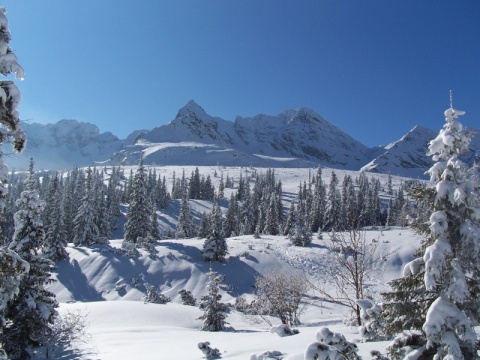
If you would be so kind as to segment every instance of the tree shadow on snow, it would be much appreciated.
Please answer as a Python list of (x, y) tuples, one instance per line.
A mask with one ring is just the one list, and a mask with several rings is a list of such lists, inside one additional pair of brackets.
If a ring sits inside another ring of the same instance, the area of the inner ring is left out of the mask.
[(57, 275), (57, 280), (69, 290), (75, 300), (82, 301), (101, 301), (105, 300), (96, 290), (95, 288), (90, 285), (86, 276), (83, 272), (76, 259), (74, 259), (70, 262), (66, 260), (57, 263), (58, 270)]

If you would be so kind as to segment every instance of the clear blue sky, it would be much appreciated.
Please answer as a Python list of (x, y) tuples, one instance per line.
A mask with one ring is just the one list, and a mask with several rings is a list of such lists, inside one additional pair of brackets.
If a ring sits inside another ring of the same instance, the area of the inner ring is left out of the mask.
[(288, 108), (308, 107), (368, 146), (384, 144), (398, 139), (417, 124), (439, 130), (444, 124), (443, 111), (449, 106), (449, 89), (454, 90), (454, 106), (467, 112), (461, 121), (467, 126), (480, 128), (480, 1), (474, 0), (347, 0), (237, 0), (143, 0), (135, 1), (113, 0), (4, 0), (12, 34), (12, 46), (26, 72), (26, 79), (19, 84), (22, 95), (20, 114), (22, 119), (43, 123), (72, 119), (94, 123), (103, 131), (110, 131), (122, 138), (138, 128), (150, 129), (171, 121), (180, 108), (192, 98), (211, 115), (234, 121), (236, 115), (277, 114)]

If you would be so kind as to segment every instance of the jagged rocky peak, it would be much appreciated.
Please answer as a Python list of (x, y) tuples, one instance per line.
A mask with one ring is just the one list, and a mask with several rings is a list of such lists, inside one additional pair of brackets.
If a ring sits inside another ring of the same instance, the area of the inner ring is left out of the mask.
[(179, 110), (175, 119), (187, 117), (194, 115), (194, 117), (202, 119), (207, 119), (211, 118), (205, 111), (202, 107), (193, 100), (190, 100), (185, 106), (180, 109)]
[(311, 109), (306, 107), (304, 107), (297, 110), (292, 110), (292, 109), (284, 111), (282, 115), (287, 118), (289, 122), (301, 121), (302, 122), (320, 121), (323, 122), (325, 121), (318, 113)]

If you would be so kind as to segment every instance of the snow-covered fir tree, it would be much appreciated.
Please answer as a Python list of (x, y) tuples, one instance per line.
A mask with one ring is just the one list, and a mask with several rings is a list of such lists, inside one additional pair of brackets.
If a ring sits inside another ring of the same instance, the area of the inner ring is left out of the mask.
[(225, 236), (228, 237), (234, 236), (239, 234), (239, 223), (238, 221), (240, 209), (236, 198), (236, 194), (232, 193), (230, 198), (229, 205), (225, 219), (223, 228)]
[(49, 209), (46, 214), (44, 223), (46, 231), (44, 244), (43, 245), (43, 253), (45, 257), (55, 262), (68, 258), (68, 254), (66, 250), (67, 244), (67, 235), (65, 229), (64, 219), (63, 200), (61, 193), (60, 180), (56, 173), (54, 177), (50, 183), (49, 188), (48, 195), (46, 203)]
[[(430, 356), (436, 359), (477, 359), (478, 340), (472, 325), (480, 322), (480, 248), (479, 244), (480, 232), (480, 210), (478, 181), (469, 176), (466, 164), (459, 157), (467, 152), (472, 134), (466, 130), (458, 120), (458, 115), (464, 115), (463, 111), (456, 110), (451, 106), (445, 113), (446, 123), (437, 137), (430, 142), (428, 153), (436, 163), (428, 171), (432, 182), (436, 183), (434, 189), (423, 189), (417, 192), (417, 196), (428, 196), (431, 205), (429, 227), (419, 226), (419, 230), (423, 232), (427, 238), (423, 255), (405, 266), (404, 277), (393, 283), (394, 291), (386, 296), (394, 304), (387, 307), (391, 319), (400, 317), (404, 320), (397, 326), (404, 330), (421, 327), (425, 338), (422, 346), (415, 350), (415, 356)], [(401, 311), (405, 306), (423, 309), (421, 314)], [(394, 345), (391, 350), (393, 355), (401, 354)], [(420, 314), (420, 319), (412, 318)]]
[(204, 238), (208, 237), (210, 224), (209, 219), (210, 221), (209, 217), (205, 211), (203, 211), (202, 215), (201, 215), (199, 227), (197, 234), (198, 237), (200, 238)]
[(272, 235), (276, 235), (279, 234), (278, 214), (277, 211), (278, 210), (277, 205), (275, 194), (271, 194), (268, 207), (266, 214), (265, 223), (263, 231), (264, 234)]
[(3, 326), (0, 338), (4, 348), (12, 359), (29, 359), (32, 348), (42, 346), (51, 329), (56, 313), (57, 305), (54, 294), (44, 288), (53, 281), (49, 276), (53, 268), (53, 263), (38, 252), (44, 241), (44, 231), (41, 217), (45, 202), (39, 198), (33, 173), (33, 161), (31, 161), (28, 177), (25, 181), (25, 188), (17, 202), (18, 209), (14, 216), (15, 222), (15, 232), (8, 248), (16, 253), (29, 265), (29, 271), (23, 275), (19, 285), (19, 293), (14, 299), (9, 301), (5, 311), (5, 318), (12, 323), (7, 329)]
[(327, 201), (326, 224), (326, 230), (337, 230), (341, 228), (341, 209), (342, 211), (341, 197), (340, 193), (337, 188), (339, 180), (336, 174), (332, 169), (331, 177), (328, 190)]
[(203, 245), (202, 256), (204, 261), (224, 261), (228, 251), (227, 243), (226, 242), (223, 231), (223, 224), (222, 215), (218, 199), (215, 199), (213, 207), (212, 212), (210, 216), (211, 219), (209, 233)]
[(201, 297), (199, 308), (204, 311), (203, 315), (198, 318), (203, 320), (201, 330), (215, 332), (224, 330), (226, 327), (226, 321), (225, 304), (220, 302), (222, 296), (219, 292), (220, 288), (219, 287), (223, 281), (223, 277), (214, 271), (210, 270), (208, 274), (209, 280), (207, 286), (208, 294)]
[[(25, 145), (26, 137), (22, 130), (17, 109), (20, 99), (20, 93), (17, 87), (13, 81), (0, 81), (0, 125), (2, 128), (2, 135), (0, 138), (0, 146), (5, 142), (10, 142), (16, 152), (22, 151)], [(0, 74), (5, 76), (11, 73), (15, 73), (17, 79), (24, 79), (24, 70), (19, 64), (17, 58), (9, 45), (11, 38), (6, 15), (6, 9), (0, 6)], [(6, 184), (8, 179), (8, 169), (3, 160), (3, 154), (0, 150), (0, 208), (4, 208), (4, 202), (7, 192)]]
[(185, 194), (182, 197), (176, 231), (176, 235), (175, 235), (177, 239), (186, 238), (191, 238), (195, 236), (195, 226), (192, 214), (190, 209), (189, 200), (185, 192)]
[(132, 187), (127, 215), (127, 220), (124, 227), (125, 233), (125, 241), (127, 242), (136, 243), (138, 237), (146, 238), (149, 234), (151, 227), (151, 218), (150, 214), (152, 209), (147, 192), (147, 178), (145, 169), (143, 163), (143, 156), (141, 159), (133, 180)]
[(93, 177), (91, 168), (88, 168), (87, 173), (82, 200), (74, 220), (74, 235), (73, 242), (75, 246), (89, 246), (97, 243), (99, 235), (98, 227), (95, 220), (96, 214), (94, 206)]
[(296, 246), (307, 246), (311, 245), (312, 241), (312, 235), (306, 221), (305, 209), (304, 208), (303, 201), (299, 201), (299, 203), (293, 214), (293, 225), (290, 230), (288, 236), (291, 243)]

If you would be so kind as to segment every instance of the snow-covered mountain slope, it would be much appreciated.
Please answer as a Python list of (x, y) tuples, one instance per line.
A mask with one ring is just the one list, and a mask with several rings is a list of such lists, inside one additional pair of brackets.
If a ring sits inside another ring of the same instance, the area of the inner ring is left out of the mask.
[(259, 115), (251, 118), (239, 117), (233, 122), (208, 115), (195, 101), (190, 101), (186, 106), (180, 109), (175, 119), (168, 124), (154, 129), (139, 136), (134, 144), (125, 148), (112, 156), (112, 163), (130, 165), (138, 163), (140, 153), (143, 153), (145, 164), (182, 165), (211, 165), (220, 164), (226, 166), (283, 166), (298, 167), (318, 165), (348, 169), (357, 169), (368, 160), (368, 148), (326, 121), (313, 111), (305, 108), (298, 110), (288, 110), (276, 116)]
[(364, 171), (383, 173), (390, 173), (393, 175), (399, 175), (414, 178), (425, 178), (424, 172), (430, 168), (433, 163), (430, 157), (426, 156), (429, 141), (436, 137), (437, 132), (433, 130), (419, 126), (416, 126), (399, 140), (383, 148), (383, 153), (376, 157), (366, 165), (360, 169)]
[(6, 162), (11, 169), (14, 168), (20, 170), (28, 168), (30, 158), (34, 159), (36, 169), (69, 169), (76, 165), (80, 167), (93, 164), (96, 161), (104, 161), (109, 159), (112, 153), (118, 151), (124, 146), (125, 142), (109, 132), (103, 133), (99, 133), (98, 126), (88, 123), (81, 122), (74, 120), (61, 120), (54, 124), (22, 123), (22, 127), (27, 136), (27, 146), (21, 154), (10, 156)]
[[(426, 178), (425, 171), (429, 169), (433, 164), (432, 159), (426, 155), (430, 141), (438, 135), (438, 132), (430, 129), (419, 126), (416, 126), (399, 140), (386, 146), (381, 150), (376, 150), (378, 155), (370, 162), (361, 168), (361, 171), (373, 172), (396, 175), (413, 178)], [(480, 159), (480, 132), (476, 130), (471, 130), (474, 136), (470, 145), (471, 152), (462, 156), (462, 160), (471, 165)]]

